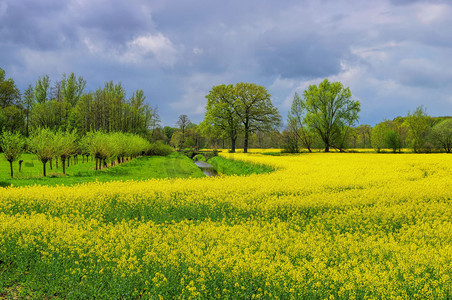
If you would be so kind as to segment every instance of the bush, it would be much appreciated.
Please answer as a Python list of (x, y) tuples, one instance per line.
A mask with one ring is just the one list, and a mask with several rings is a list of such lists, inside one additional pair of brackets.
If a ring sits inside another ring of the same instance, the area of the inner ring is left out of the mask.
[(159, 142), (154, 143), (150, 144), (149, 149), (148, 149), (146, 154), (152, 156), (167, 156), (173, 152), (173, 148), (170, 146), (163, 143), (159, 141)]
[(201, 154), (198, 154), (194, 156), (193, 160), (196, 161), (206, 162), (206, 158), (205, 156)]

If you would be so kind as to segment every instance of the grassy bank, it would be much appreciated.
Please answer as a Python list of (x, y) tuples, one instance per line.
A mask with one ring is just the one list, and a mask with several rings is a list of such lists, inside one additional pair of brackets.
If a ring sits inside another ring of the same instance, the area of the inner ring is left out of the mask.
[(228, 159), (220, 156), (216, 156), (208, 160), (208, 164), (209, 163), (214, 166), (215, 169), (220, 173), (226, 175), (246, 175), (267, 173), (271, 172), (275, 170), (274, 168), (270, 166), (236, 160)]
[(12, 186), (43, 185), (72, 185), (87, 182), (91, 182), (95, 181), (104, 182), (115, 180), (141, 180), (155, 178), (194, 178), (205, 177), (201, 170), (194, 165), (190, 159), (177, 153), (174, 153), (168, 156), (151, 156), (139, 157), (119, 165), (95, 171), (95, 162), (91, 160), (82, 162), (82, 158), (80, 156), (77, 164), (73, 164), (73, 160), (71, 160), (71, 164), (66, 170), (66, 175), (62, 175), (62, 169), (61, 162), (57, 168), (54, 161), (52, 170), (47, 164), (47, 177), (42, 177), (42, 164), (33, 154), (24, 154), (21, 159), (23, 160), (21, 173), (19, 171), (18, 162), (14, 162), (14, 179), (10, 178), (9, 167), (9, 163), (2, 157), (0, 161), (0, 187)]

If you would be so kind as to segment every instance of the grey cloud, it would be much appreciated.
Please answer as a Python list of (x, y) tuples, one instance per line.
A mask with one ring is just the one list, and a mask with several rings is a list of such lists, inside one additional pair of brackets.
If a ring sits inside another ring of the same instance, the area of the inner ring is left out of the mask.
[(309, 34), (306, 36), (284, 36), (284, 33), (276, 31), (271, 31), (262, 36), (256, 47), (256, 56), (260, 69), (263, 74), (272, 74), (280, 75), (285, 78), (308, 77), (312, 76), (317, 77), (323, 77), (336, 74), (340, 71), (340, 64), (341, 60), (347, 53), (347, 48), (339, 44), (333, 45), (320, 36), (313, 34)]

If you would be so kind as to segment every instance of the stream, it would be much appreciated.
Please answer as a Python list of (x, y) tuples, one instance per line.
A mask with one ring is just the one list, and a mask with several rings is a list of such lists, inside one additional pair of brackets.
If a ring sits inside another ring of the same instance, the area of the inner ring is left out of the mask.
[(217, 172), (211, 164), (205, 162), (199, 161), (194, 161), (195, 165), (197, 165), (202, 171), (206, 176), (218, 176), (218, 174)]

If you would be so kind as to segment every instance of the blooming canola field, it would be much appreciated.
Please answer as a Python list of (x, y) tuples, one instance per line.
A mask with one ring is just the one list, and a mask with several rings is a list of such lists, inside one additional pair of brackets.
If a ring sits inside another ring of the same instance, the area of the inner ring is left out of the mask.
[(75, 186), (0, 188), (0, 289), (26, 287), (32, 291), (69, 299), (172, 299), (260, 299), (452, 299), (452, 156), (444, 154), (418, 154), (320, 153), (280, 156), (240, 154), (221, 154), (228, 158), (275, 166), (273, 173), (245, 176), (224, 176), (189, 179), (168, 179), (84, 184)]

